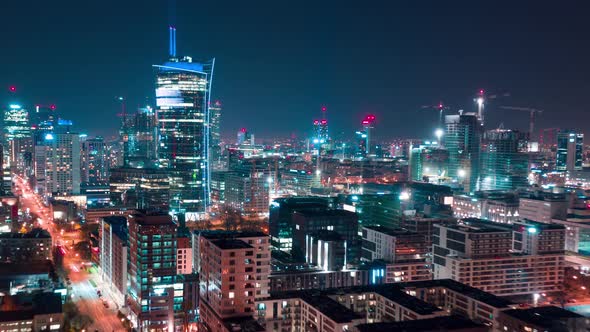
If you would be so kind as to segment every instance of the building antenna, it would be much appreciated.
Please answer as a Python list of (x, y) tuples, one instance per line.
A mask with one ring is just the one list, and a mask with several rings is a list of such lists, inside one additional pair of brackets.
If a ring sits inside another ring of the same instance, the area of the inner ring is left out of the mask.
[(172, 26), (170, 26), (169, 29), (169, 54), (172, 58), (176, 57), (176, 28)]

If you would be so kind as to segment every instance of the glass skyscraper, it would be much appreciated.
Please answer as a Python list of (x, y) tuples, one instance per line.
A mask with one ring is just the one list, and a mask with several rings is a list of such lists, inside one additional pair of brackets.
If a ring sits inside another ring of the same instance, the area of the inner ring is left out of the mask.
[(563, 130), (558, 133), (557, 140), (556, 171), (577, 171), (582, 170), (583, 156), (583, 144), (584, 134), (571, 130)]
[(527, 142), (527, 135), (518, 131), (501, 129), (488, 130), (484, 133), (481, 153), (480, 190), (511, 190), (526, 187), (528, 186), (527, 175), (528, 177), (528, 155), (526, 154)]
[(162, 65), (155, 65), (156, 73), (156, 110), (158, 126), (158, 139), (157, 156), (160, 167), (168, 170), (170, 175), (170, 209), (172, 213), (187, 213), (187, 220), (193, 220), (194, 216), (206, 212), (209, 202), (209, 188), (210, 166), (209, 162), (210, 138), (210, 117), (209, 104), (214, 65), (214, 59), (203, 63), (195, 62), (190, 57), (176, 58), (173, 52), (170, 60)]
[(448, 169), (448, 176), (452, 179), (454, 179), (463, 184), (464, 192), (471, 192), (475, 191), (479, 175), (479, 159), (482, 127), (475, 113), (467, 113), (456, 115), (447, 115), (445, 118), (446, 129), (445, 138), (445, 146), (449, 152)]
[(210, 159), (214, 166), (215, 165), (220, 163), (221, 153), (221, 141), (220, 124), (222, 108), (222, 103), (218, 100), (217, 100), (211, 104), (209, 108), (210, 112), (210, 139), (209, 143), (210, 147)]
[(4, 139), (4, 143), (17, 138), (31, 137), (31, 127), (29, 121), (29, 112), (19, 104), (11, 104), (8, 108), (4, 110), (3, 119)]

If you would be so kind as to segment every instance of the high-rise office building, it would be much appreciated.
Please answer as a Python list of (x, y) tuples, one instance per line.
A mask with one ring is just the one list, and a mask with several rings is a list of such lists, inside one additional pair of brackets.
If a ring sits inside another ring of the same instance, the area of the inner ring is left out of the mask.
[(426, 144), (413, 147), (410, 153), (409, 168), (410, 166), (410, 179), (414, 181), (436, 182), (440, 178), (445, 177), (447, 173), (449, 154), (448, 150), (441, 148), (436, 145)]
[(66, 131), (61, 132), (47, 133), (41, 144), (35, 147), (35, 175), (38, 181), (41, 180), (44, 185), (43, 191), (47, 194), (79, 194), (81, 179), (80, 135)]
[(210, 148), (210, 160), (213, 166), (218, 166), (221, 161), (221, 138), (220, 125), (222, 109), (222, 104), (219, 100), (215, 100), (209, 107), (210, 113), (210, 136), (209, 140)]
[(573, 130), (563, 130), (558, 133), (557, 139), (556, 171), (582, 171), (584, 134)]
[(177, 257), (177, 227), (169, 214), (156, 214), (138, 213), (130, 215), (128, 220), (129, 230), (129, 256), (128, 274), (129, 280), (128, 295), (134, 326), (139, 332), (152, 331), (182, 331), (183, 315), (183, 284), (177, 280), (177, 271), (176, 267)]
[(528, 186), (528, 155), (526, 154), (527, 144), (527, 135), (514, 130), (496, 129), (484, 132), (481, 150), (480, 186), (480, 190), (511, 190)]
[(82, 170), (82, 182), (97, 183), (108, 182), (109, 174), (109, 165), (106, 145), (102, 137), (97, 137), (89, 139), (82, 137)]
[(254, 217), (263, 217), (268, 216), (270, 199), (270, 188), (274, 179), (274, 170), (271, 163), (275, 159), (251, 158), (238, 165), (227, 174), (225, 188), (225, 203), (245, 216)]
[(445, 146), (449, 153), (448, 174), (450, 178), (455, 180), (463, 185), (464, 191), (471, 192), (475, 190), (479, 176), (480, 151), (481, 135), (481, 126), (476, 114), (472, 113), (465, 113), (467, 114), (449, 115), (445, 117), (446, 130), (445, 135)]
[(189, 213), (187, 220), (194, 220), (194, 215), (206, 212), (209, 202), (209, 188), (210, 166), (209, 161), (210, 131), (210, 114), (209, 105), (214, 64), (214, 58), (206, 62), (193, 62), (191, 57), (176, 57), (175, 29), (171, 28), (171, 40), (170, 59), (162, 65), (154, 65), (156, 72), (156, 110), (159, 133), (158, 159), (160, 167), (168, 169), (170, 173), (170, 185), (171, 189), (170, 208), (173, 213)]
[(115, 206), (122, 207), (127, 207), (139, 209), (146, 209), (167, 211), (169, 202), (170, 188), (168, 174), (166, 170), (151, 168), (140, 168), (123, 167), (111, 169), (109, 178), (110, 192), (110, 200)]
[(31, 129), (29, 119), (29, 112), (24, 107), (19, 104), (10, 104), (8, 108), (4, 110), (3, 119), (3, 141), (6, 143), (16, 138), (30, 137), (31, 133)]
[(139, 108), (138, 111), (130, 115), (126, 115), (126, 118), (122, 122), (121, 132), (123, 137), (123, 143), (124, 165), (127, 167), (134, 167), (138, 168), (153, 167), (157, 158), (156, 152), (157, 150), (157, 135), (156, 112), (151, 107)]

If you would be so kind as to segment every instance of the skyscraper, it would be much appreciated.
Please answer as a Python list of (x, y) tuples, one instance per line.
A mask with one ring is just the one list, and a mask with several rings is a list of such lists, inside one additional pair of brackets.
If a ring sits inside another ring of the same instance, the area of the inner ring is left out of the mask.
[(210, 171), (209, 156), (210, 138), (209, 127), (210, 119), (209, 104), (214, 65), (215, 59), (204, 62), (193, 62), (192, 58), (186, 56), (181, 58), (176, 56), (175, 35), (175, 29), (171, 27), (170, 59), (162, 65), (154, 65), (156, 72), (156, 110), (159, 132), (159, 143), (157, 155), (160, 167), (168, 169), (170, 173), (170, 208), (172, 213), (187, 213), (187, 221), (195, 220), (195, 215), (205, 213), (209, 203), (209, 183)]
[(128, 291), (130, 307), (135, 328), (140, 332), (149, 331), (182, 331), (183, 312), (182, 308), (183, 290), (183, 284), (177, 281), (176, 271), (177, 239), (177, 227), (168, 214), (150, 214), (138, 213), (129, 216), (128, 222), (129, 228), (129, 263), (128, 268), (129, 284)]
[(83, 171), (81, 175), (82, 179), (82, 182), (88, 182), (93, 183), (108, 182), (109, 176), (109, 166), (106, 145), (102, 137), (96, 137), (94, 138), (85, 139), (82, 143), (82, 159), (83, 163), (82, 168)]
[(495, 129), (484, 132), (483, 141), (481, 149), (480, 190), (511, 190), (528, 186), (527, 175), (528, 177), (528, 155), (526, 154), (527, 142), (527, 135), (513, 130)]
[(215, 165), (220, 163), (221, 153), (221, 141), (220, 124), (222, 108), (222, 104), (218, 99), (209, 106), (210, 114), (210, 136), (209, 140), (210, 148), (210, 161)]
[(80, 139), (79, 134), (67, 132), (57, 132), (52, 134), (48, 133), (45, 138), (44, 146), (45, 160), (45, 193), (49, 194), (53, 193), (62, 194), (76, 194), (80, 193), (81, 172), (80, 161)]
[(477, 182), (479, 175), (479, 160), (481, 136), (481, 126), (475, 113), (467, 113), (456, 115), (447, 115), (445, 118), (446, 129), (445, 138), (445, 146), (449, 152), (448, 173), (450, 178), (463, 184), (464, 191), (471, 192), (476, 189)]
[(582, 170), (583, 154), (583, 146), (584, 134), (573, 130), (563, 130), (558, 133), (557, 140), (556, 171), (577, 171)]
[(5, 143), (12, 140), (16, 138), (30, 137), (31, 131), (29, 120), (29, 112), (19, 104), (10, 104), (8, 108), (4, 110), (3, 123), (3, 139)]
[(122, 123), (121, 133), (123, 134), (123, 141), (124, 163), (125, 167), (136, 167), (141, 168), (153, 166), (157, 158), (156, 152), (157, 136), (156, 113), (151, 107), (139, 108), (137, 112), (126, 116)]

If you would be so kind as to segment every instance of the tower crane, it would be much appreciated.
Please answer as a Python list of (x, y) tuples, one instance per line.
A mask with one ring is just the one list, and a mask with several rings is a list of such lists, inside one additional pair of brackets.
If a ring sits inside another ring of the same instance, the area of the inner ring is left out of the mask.
[(421, 109), (425, 109), (436, 110), (439, 112), (439, 128), (443, 128), (444, 124), (443, 119), (443, 112), (450, 109), (450, 107), (446, 105), (444, 105), (442, 101), (435, 105), (425, 105), (421, 106)]
[(529, 133), (532, 139), (533, 134), (534, 136), (535, 115), (543, 112), (544, 111), (539, 109), (527, 107), (504, 106), (500, 106), (501, 110), (502, 109), (517, 111), (521, 111), (530, 112), (529, 125)]

